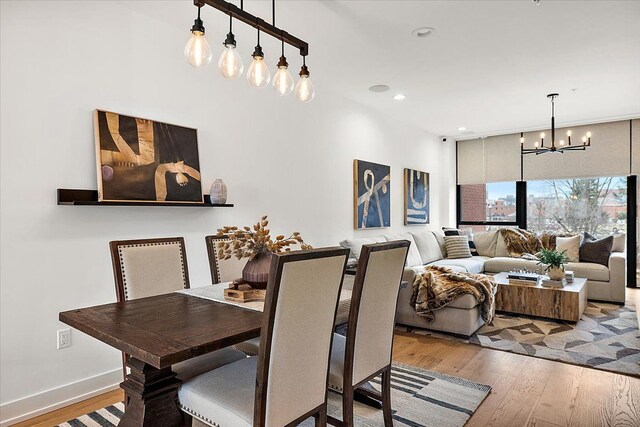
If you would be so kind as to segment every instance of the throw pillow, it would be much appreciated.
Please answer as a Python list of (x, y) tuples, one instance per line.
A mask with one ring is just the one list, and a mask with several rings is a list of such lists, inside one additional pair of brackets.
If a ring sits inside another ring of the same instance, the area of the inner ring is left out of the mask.
[(466, 235), (462, 236), (456, 235), (454, 236), (445, 236), (444, 239), (447, 251), (447, 258), (452, 259), (465, 258), (469, 258), (472, 256), (470, 251), (468, 238)]
[(429, 231), (424, 231), (419, 233), (412, 233), (422, 260), (422, 264), (427, 264), (444, 258), (441, 248), (433, 232)]
[(471, 229), (467, 229), (463, 230), (459, 229), (443, 227), (443, 231), (446, 236), (468, 236), (468, 243), (471, 255), (473, 256), (477, 256), (478, 252), (475, 244), (473, 240), (473, 233)]
[(559, 252), (565, 251), (569, 262), (579, 262), (580, 252), (580, 235), (568, 237), (556, 237), (556, 250)]
[(625, 252), (626, 244), (626, 234), (624, 233), (617, 233), (613, 234), (613, 241), (612, 252)]
[(421, 266), (422, 264), (422, 260), (414, 239), (412, 234), (408, 232), (389, 235), (384, 235), (385, 241), (407, 240), (411, 242), (408, 252), (405, 265), (408, 267)]
[(610, 257), (614, 239), (612, 235), (601, 239), (597, 239), (585, 231), (582, 243), (579, 250), (579, 256), (580, 262), (588, 262), (600, 264), (608, 267), (609, 256)]

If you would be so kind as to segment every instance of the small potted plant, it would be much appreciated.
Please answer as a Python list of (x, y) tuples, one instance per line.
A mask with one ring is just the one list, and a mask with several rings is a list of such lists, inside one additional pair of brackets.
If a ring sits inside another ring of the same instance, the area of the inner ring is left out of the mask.
[(241, 228), (234, 226), (226, 226), (218, 229), (217, 237), (228, 237), (229, 241), (218, 243), (218, 256), (220, 260), (230, 259), (233, 255), (239, 260), (243, 258), (249, 259), (242, 272), (242, 280), (257, 289), (265, 289), (267, 284), (272, 254), (291, 251), (291, 245), (300, 244), (300, 249), (305, 250), (311, 249), (311, 245), (305, 244), (299, 232), (294, 232), (289, 237), (279, 235), (272, 239), (270, 235), (270, 231), (267, 227), (269, 223), (266, 215), (252, 227), (246, 226)]
[(554, 250), (542, 249), (538, 255), (540, 265), (544, 265), (547, 274), (551, 280), (556, 280), (560, 281), (564, 276), (565, 266), (568, 262), (566, 251), (559, 252)]

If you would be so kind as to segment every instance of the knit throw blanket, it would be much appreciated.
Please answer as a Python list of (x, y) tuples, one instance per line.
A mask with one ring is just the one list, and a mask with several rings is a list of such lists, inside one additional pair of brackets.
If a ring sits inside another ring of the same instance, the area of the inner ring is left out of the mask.
[(495, 311), (495, 300), (494, 295), (498, 284), (486, 275), (456, 272), (447, 268), (435, 266), (428, 266), (424, 273), (415, 276), (410, 303), (418, 315), (423, 316), (429, 323), (435, 319), (435, 311), (446, 306), (458, 297), (467, 294), (473, 295), (480, 304), (482, 318), (487, 324), (491, 324)]

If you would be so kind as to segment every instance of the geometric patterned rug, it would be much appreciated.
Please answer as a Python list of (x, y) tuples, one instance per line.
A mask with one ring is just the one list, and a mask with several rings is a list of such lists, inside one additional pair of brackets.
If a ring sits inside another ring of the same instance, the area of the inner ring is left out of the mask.
[(485, 325), (469, 338), (457, 337), (447, 334), (402, 326), (401, 329), (418, 334), (444, 338), (535, 357), (553, 360), (636, 376), (640, 376), (640, 334), (635, 306), (632, 301), (627, 301), (626, 306), (601, 302), (589, 302), (581, 319), (578, 323), (550, 320), (528, 316), (497, 313), (491, 325)]
[[(490, 392), (492, 387), (455, 377), (428, 371), (415, 367), (393, 363), (392, 371), (392, 402), (394, 426), (421, 427), (462, 427)], [(118, 403), (59, 425), (59, 427), (110, 427), (117, 426), (123, 414), (124, 407), (122, 403)], [(384, 425), (382, 411), (359, 403), (354, 402), (355, 425), (359, 427), (380, 427)], [(328, 413), (341, 419), (341, 395), (330, 391), (328, 395)], [(311, 420), (307, 420), (300, 425), (304, 427), (315, 425)], [(379, 389), (379, 380), (373, 380), (373, 386)]]

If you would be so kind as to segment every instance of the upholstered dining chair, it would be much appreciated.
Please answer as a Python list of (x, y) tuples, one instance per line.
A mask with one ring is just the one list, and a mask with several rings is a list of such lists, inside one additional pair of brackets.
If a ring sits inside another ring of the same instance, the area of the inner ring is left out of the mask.
[[(354, 282), (346, 336), (334, 334), (329, 379), (329, 388), (342, 394), (343, 417), (341, 421), (334, 418), (329, 418), (329, 423), (349, 427), (354, 426), (353, 403), (355, 390), (382, 403), (384, 422), (386, 427), (392, 426), (391, 401), (391, 361), (397, 301), (402, 277), (410, 242), (405, 240), (363, 245)], [(381, 393), (369, 386), (369, 381), (381, 374)]]
[[(189, 278), (184, 239), (180, 237), (116, 241), (110, 242), (110, 248), (118, 302), (168, 293), (189, 288)], [(185, 361), (173, 366), (173, 370), (182, 381), (186, 380), (202, 373), (232, 362), (246, 358), (245, 354), (232, 349), (223, 349)], [(127, 376), (126, 359), (126, 354), (123, 353), (123, 376)]]
[(259, 355), (241, 360), (198, 376), (184, 383), (179, 392), (179, 405), (185, 413), (210, 426), (235, 426), (278, 427), (295, 425), (310, 417), (314, 416), (316, 426), (326, 426), (327, 381), (334, 321), (341, 287), (349, 251), (342, 248), (327, 248), (315, 250), (276, 254), (272, 259), (267, 289)]
[(238, 260), (237, 258), (233, 257), (227, 260), (220, 259), (218, 256), (218, 244), (222, 242), (228, 242), (231, 240), (226, 236), (220, 236), (210, 235), (205, 237), (206, 246), (209, 260), (212, 283), (215, 284), (223, 282), (231, 282), (242, 277), (242, 271), (247, 262), (247, 259)]

